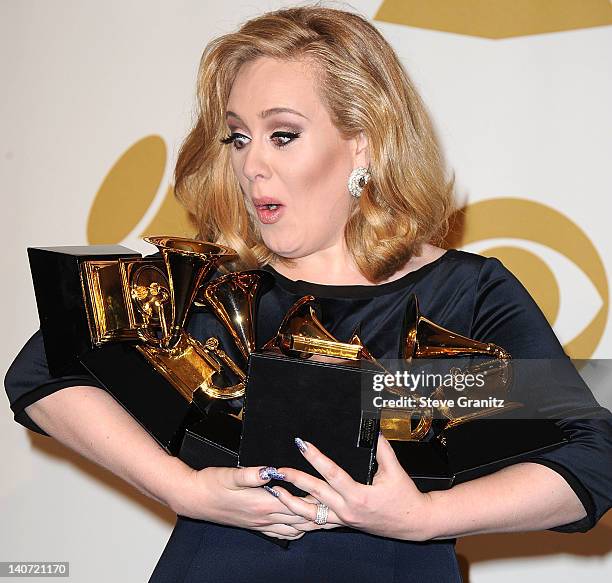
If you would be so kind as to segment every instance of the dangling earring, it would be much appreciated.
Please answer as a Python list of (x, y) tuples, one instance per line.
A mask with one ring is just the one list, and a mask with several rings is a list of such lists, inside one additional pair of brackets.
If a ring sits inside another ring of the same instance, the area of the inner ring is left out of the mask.
[(363, 167), (358, 167), (352, 171), (349, 177), (348, 182), (348, 188), (352, 196), (356, 198), (360, 197), (363, 189), (370, 179), (371, 175), (367, 168)]

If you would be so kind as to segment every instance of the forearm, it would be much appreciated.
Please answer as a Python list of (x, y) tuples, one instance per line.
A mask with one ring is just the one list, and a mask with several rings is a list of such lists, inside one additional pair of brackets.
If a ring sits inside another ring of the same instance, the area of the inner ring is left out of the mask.
[(510, 466), (492, 474), (455, 486), (448, 490), (431, 492), (431, 513), (429, 527), (430, 539), (441, 539), (483, 533), (508, 532), (543, 530), (580, 520), (586, 515), (585, 509), (574, 492), (561, 475), (548, 467), (534, 463), (523, 463)]
[(81, 386), (62, 389), (27, 407), (26, 411), (35, 422), (51, 436), (66, 446), (114, 473), (148, 496), (170, 507), (174, 505), (174, 494), (179, 491), (181, 481), (186, 480), (192, 470), (180, 460), (166, 453), (144, 429), (103, 389)]

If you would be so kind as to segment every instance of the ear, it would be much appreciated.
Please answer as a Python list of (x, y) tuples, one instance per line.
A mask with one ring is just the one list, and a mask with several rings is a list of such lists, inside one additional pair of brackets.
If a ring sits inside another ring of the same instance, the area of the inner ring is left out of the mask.
[(369, 143), (365, 133), (362, 129), (354, 139), (354, 168), (361, 167), (368, 168), (370, 164)]

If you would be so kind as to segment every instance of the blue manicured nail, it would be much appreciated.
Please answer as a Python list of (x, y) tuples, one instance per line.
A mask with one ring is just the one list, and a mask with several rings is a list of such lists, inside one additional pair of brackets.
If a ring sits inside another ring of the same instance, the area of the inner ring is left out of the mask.
[(295, 444), (302, 454), (304, 454), (305, 453), (307, 449), (307, 445), (301, 438), (297, 437), (294, 440)]
[(285, 479), (285, 475), (279, 472), (276, 468), (272, 467), (266, 467), (259, 470), (259, 475), (261, 479), (266, 480), (270, 479), (283, 480)]
[(269, 486), (268, 485), (264, 485), (263, 488), (273, 496), (277, 499), (280, 495), (280, 493)]

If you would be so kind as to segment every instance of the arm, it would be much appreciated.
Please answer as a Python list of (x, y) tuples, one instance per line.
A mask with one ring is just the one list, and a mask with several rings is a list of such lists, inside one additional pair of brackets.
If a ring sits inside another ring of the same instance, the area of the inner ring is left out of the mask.
[[(500, 344), (517, 359), (538, 359), (537, 364), (544, 364), (544, 374), (537, 377), (530, 373), (527, 385), (536, 408), (559, 420), (559, 424), (572, 438), (568, 444), (492, 474), (454, 487), (449, 490), (422, 494), (400, 466), (386, 440), (380, 438), (377, 456), (379, 470), (372, 486), (358, 485), (335, 464), (310, 444), (304, 454), (308, 460), (325, 478), (325, 482), (291, 469), (282, 469), (290, 481), (311, 494), (314, 502), (321, 501), (330, 507), (329, 526), (346, 525), (380, 535), (412, 540), (423, 540), (489, 532), (508, 532), (548, 529), (570, 532), (590, 529), (612, 504), (612, 414), (598, 405), (567, 358), (540, 310), (517, 280), (496, 260), (486, 260), (478, 280), (471, 337)], [(296, 499), (282, 488), (280, 497), (290, 508), (312, 518), (316, 515), (316, 506)], [(563, 418), (562, 412), (572, 411), (571, 417)]]
[[(298, 538), (303, 534), (289, 524), (304, 520), (300, 517), (292, 516), (282, 504), (260, 487), (269, 481), (260, 477), (258, 468), (211, 468), (195, 471), (180, 460), (166, 453), (148, 433), (105, 391), (98, 387), (81, 385), (60, 388), (26, 406), (20, 418), (26, 420), (27, 425), (44, 432), (85, 457), (109, 470), (145, 494), (184, 516), (253, 529), (281, 538)], [(25, 402), (30, 394), (45, 386), (50, 391), (68, 382), (50, 378), (44, 365), (44, 355), (32, 349), (30, 344), (30, 349), (20, 352), (5, 381), (12, 403)], [(16, 416), (21, 412), (18, 407), (14, 407)]]
[(175, 510), (181, 497), (181, 493), (191, 478), (191, 469), (179, 459), (168, 455), (106, 391), (92, 386), (66, 387), (28, 406), (26, 411), (30, 418), (51, 437), (88, 459), (104, 467), (123, 479), (146, 495)]
[[(546, 467), (536, 464), (524, 463), (505, 468), (493, 474), (455, 486), (449, 490), (421, 493), (399, 463), (389, 443), (381, 436), (378, 443), (377, 456), (379, 467), (372, 486), (359, 484), (312, 444), (307, 443), (303, 455), (326, 480), (320, 480), (296, 469), (280, 468), (286, 479), (311, 495), (305, 499), (296, 498), (283, 488), (275, 487), (280, 499), (293, 511), (313, 520), (316, 516), (316, 503), (320, 501), (330, 507), (326, 528), (348, 526), (374, 534), (406, 540), (421, 541), (492, 532), (512, 532), (544, 529), (582, 519), (586, 514), (578, 498), (560, 475)], [(304, 528), (311, 530), (317, 527), (311, 523)]]
[(427, 538), (438, 539), (485, 533), (530, 531), (548, 529), (583, 519), (587, 514), (581, 502), (567, 482), (556, 472), (542, 465), (531, 463), (522, 463), (505, 468), (494, 473), (456, 486), (448, 490), (430, 492), (431, 505)]
[(26, 410), (33, 420), (50, 435), (68, 447), (112, 472), (148, 496), (169, 507), (176, 513), (193, 518), (257, 530), (279, 538), (299, 538), (303, 533), (290, 526), (291, 522), (304, 522), (298, 517), (292, 516), (282, 504), (260, 487), (270, 480), (260, 478), (259, 468), (207, 468), (197, 472), (177, 458), (166, 453), (144, 429), (106, 392), (96, 387), (81, 386), (65, 388), (29, 406)]
[[(571, 488), (587, 513), (582, 518), (543, 527), (560, 532), (584, 532), (593, 527), (612, 505), (612, 413), (600, 406), (566, 354), (548, 322), (535, 302), (516, 277), (495, 257), (484, 260), (478, 277), (470, 336), (476, 339), (496, 343), (507, 349), (515, 361), (515, 371), (519, 371), (524, 380), (515, 384), (510, 395), (530, 407), (536, 418), (553, 418), (571, 441), (553, 450), (535, 455), (523, 461), (539, 465), (555, 473), (565, 481), (565, 487)], [(524, 486), (546, 502), (547, 484), (539, 481), (545, 489), (536, 491), (526, 476)], [(566, 511), (571, 510), (572, 503), (568, 497)], [(571, 513), (559, 510), (559, 518)]]

